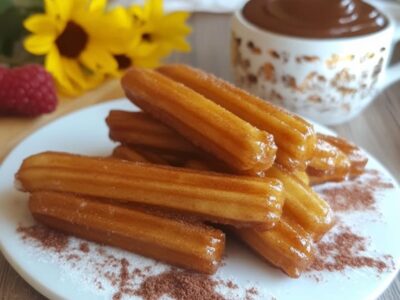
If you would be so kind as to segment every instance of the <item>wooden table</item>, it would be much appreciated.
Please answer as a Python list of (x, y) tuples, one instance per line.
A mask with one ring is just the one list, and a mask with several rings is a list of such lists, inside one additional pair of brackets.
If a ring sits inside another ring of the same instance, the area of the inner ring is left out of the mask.
[[(400, 182), (400, 82), (387, 90), (360, 116), (347, 124), (333, 127), (339, 134), (352, 140), (367, 150), (382, 162)], [(190, 39), (194, 50), (189, 54), (172, 56), (171, 60), (192, 64), (229, 80), (231, 79), (229, 57), (229, 15), (195, 14), (191, 20), (194, 30)], [(91, 104), (120, 97), (122, 92), (116, 80), (108, 82), (99, 88), (84, 95), (76, 100), (63, 102), (55, 113), (35, 120), (12, 118), (0, 118), (0, 162), (17, 142), (37, 128), (45, 124), (61, 115)], [(34, 290), (14, 271), (0, 253), (0, 299), (45, 299)], [(391, 300), (400, 299), (400, 275), (379, 299), (380, 300)], [(395, 54), (400, 57), (400, 52)]]

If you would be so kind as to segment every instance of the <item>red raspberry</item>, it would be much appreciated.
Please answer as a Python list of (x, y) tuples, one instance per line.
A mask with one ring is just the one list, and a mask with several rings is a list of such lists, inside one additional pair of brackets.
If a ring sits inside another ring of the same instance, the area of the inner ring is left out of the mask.
[(29, 65), (11, 69), (0, 67), (0, 114), (14, 114), (28, 116), (36, 116), (54, 111), (57, 105), (57, 97), (54, 82), (52, 76), (40, 65), (31, 64)]

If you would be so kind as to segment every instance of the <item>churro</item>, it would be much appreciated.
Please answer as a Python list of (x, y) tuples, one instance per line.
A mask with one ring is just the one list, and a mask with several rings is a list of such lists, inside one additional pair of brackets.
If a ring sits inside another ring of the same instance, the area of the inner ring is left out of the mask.
[(349, 176), (350, 172), (351, 163), (346, 154), (344, 154), (341, 150), (327, 142), (321, 139), (318, 139), (316, 148), (315, 149), (314, 155), (307, 167), (307, 173), (310, 178), (311, 182), (315, 183), (316, 181), (321, 180), (321, 182), (329, 178), (329, 181), (343, 181)]
[[(283, 196), (285, 200), (283, 211), (283, 216), (289, 219), (293, 219), (293, 223), (297, 223), (302, 226), (309, 235), (316, 241), (320, 240), (325, 233), (334, 225), (334, 222), (331, 209), (328, 203), (324, 200), (316, 193), (312, 189), (309, 185), (308, 175), (303, 172), (303, 175), (290, 173), (278, 165), (275, 165), (265, 172), (266, 178), (272, 178), (280, 180), (283, 184)], [(225, 173), (226, 169), (221, 169), (219, 165), (214, 164), (207, 161), (195, 160), (190, 160), (185, 166), (200, 170), (212, 170)], [(300, 175), (304, 177), (299, 178)]]
[(309, 177), (305, 171), (296, 171), (292, 173), (292, 174), (305, 184), (307, 186), (308, 186), (310, 185), (310, 181)]
[(350, 176), (356, 176), (361, 174), (365, 171), (365, 167), (368, 161), (368, 159), (366, 155), (359, 147), (345, 139), (339, 137), (328, 135), (318, 134), (318, 139), (323, 140), (336, 147), (342, 151), (346, 155), (350, 162)]
[[(234, 233), (253, 250), (258, 253), (269, 262), (282, 270), (292, 277), (299, 277), (300, 273), (310, 265), (313, 259), (314, 252), (314, 248), (310, 234), (297, 224), (295, 220), (288, 215), (284, 214), (274, 228), (267, 231), (254, 230), (250, 228), (232, 229)], [(209, 169), (219, 170), (215, 166), (200, 160), (193, 159), (186, 162), (185, 167), (200, 170), (211, 170)], [(303, 172), (306, 177), (308, 176)]]
[(198, 149), (189, 142), (181, 137), (177, 132), (154, 119), (149, 114), (142, 112), (132, 112), (116, 110), (112, 110), (106, 118), (106, 122), (109, 128), (109, 135), (111, 140), (130, 145), (148, 147), (158, 149), (165, 151), (181, 152), (182, 154), (187, 153), (194, 155), (198, 153)]
[(272, 135), (251, 125), (217, 104), (187, 87), (153, 70), (137, 68), (133, 67), (127, 71), (122, 80), (122, 86), (128, 98), (134, 103), (153, 116), (176, 130), (194, 144), (217, 157), (238, 171), (244, 171), (250, 174), (257, 174), (267, 169), (273, 164), (277, 148)]
[(120, 145), (115, 148), (114, 149), (112, 155), (114, 157), (126, 160), (138, 162), (148, 162), (148, 159), (147, 159), (142, 155), (133, 149), (129, 147), (121, 145)]
[(301, 272), (307, 269), (313, 261), (314, 255), (314, 245), (310, 236), (302, 227), (295, 223), (290, 221), (287, 217), (282, 217), (280, 221), (273, 229), (263, 232), (251, 229), (235, 229), (233, 230), (237, 236), (251, 248), (270, 263), (279, 268), (291, 277), (296, 278), (300, 276)]
[(122, 202), (129, 202), (150, 205), (196, 215), (200, 218), (218, 223), (230, 224), (239, 227), (247, 226), (251, 227), (255, 226), (265, 230), (271, 228), (278, 222), (281, 215), (283, 203), (282, 192), (282, 185), (279, 180), (253, 177), (236, 176), (206, 172), (202, 172), (179, 168), (142, 163), (137, 163), (109, 158), (94, 158), (64, 153), (50, 152), (45, 152), (26, 158), (16, 176), (20, 183), (23, 190), (30, 192), (46, 190), (62, 192), (77, 193), (88, 196), (107, 198)]
[(114, 246), (178, 266), (205, 273), (211, 274), (215, 272), (219, 264), (224, 250), (225, 236), (222, 231), (204, 225), (187, 223), (181, 220), (176, 220), (158, 216), (147, 212), (96, 200), (91, 198), (70, 194), (43, 191), (31, 193), (29, 204), (29, 209), (36, 220), (48, 226), (76, 236), (103, 244)]
[[(283, 193), (285, 200), (284, 213), (288, 214), (309, 233), (315, 240), (319, 240), (333, 225), (333, 221), (332, 212), (327, 202), (322, 199), (319, 195), (312, 190), (308, 183), (314, 184), (315, 177), (310, 177), (309, 180), (307, 175), (300, 180), (298, 177), (300, 173), (298, 172), (292, 174), (279, 165), (275, 164), (264, 174), (269, 178), (274, 178), (280, 180), (284, 185)], [(199, 170), (211, 170), (224, 173), (229, 172), (224, 166), (219, 163), (212, 160), (207, 160), (197, 157), (198, 158), (189, 159), (184, 166)], [(316, 177), (317, 179), (323, 177)]]
[(316, 136), (314, 132), (313, 126), (301, 118), (291, 113), (257, 97), (250, 94), (245, 91), (234, 86), (225, 81), (205, 72), (186, 65), (173, 64), (163, 66), (157, 69), (159, 72), (183, 84), (225, 108), (244, 120), (260, 129), (273, 134), (275, 142), (278, 146), (277, 157), (277, 162), (283, 165), (290, 170), (299, 169), (305, 169), (306, 163), (312, 156), (316, 140)]
[(283, 192), (285, 200), (284, 211), (284, 215), (288, 218), (292, 219), (302, 227), (310, 234), (315, 241), (319, 240), (334, 224), (333, 214), (329, 204), (325, 201), (314, 191), (295, 176), (286, 171), (285, 169), (277, 165), (275, 165), (266, 172), (266, 176), (280, 180), (283, 184), (284, 187)]
[(131, 161), (140, 162), (149, 162), (162, 165), (169, 165), (169, 162), (166, 160), (160, 155), (158, 155), (149, 151), (145, 152), (138, 149), (135, 149), (132, 147), (121, 145), (120, 145), (115, 148), (114, 149), (112, 155), (114, 157)]

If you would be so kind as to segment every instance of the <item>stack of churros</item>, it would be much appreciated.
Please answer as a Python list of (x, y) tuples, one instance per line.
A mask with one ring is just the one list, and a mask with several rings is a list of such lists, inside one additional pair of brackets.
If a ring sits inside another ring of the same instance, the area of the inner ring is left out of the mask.
[(313, 125), (298, 117), (204, 72), (184, 65), (167, 65), (155, 70), (131, 68), (122, 79), (122, 86), (128, 98), (144, 111), (138, 112), (112, 110), (106, 119), (110, 138), (118, 143), (110, 157), (92, 157), (56, 152), (45, 152), (26, 158), (16, 176), (22, 190), (30, 193), (29, 207), (36, 220), (50, 227), (93, 241), (115, 246), (181, 267), (210, 274), (216, 271), (224, 251), (225, 234), (220, 228), (238, 238), (257, 254), (292, 277), (298, 277), (313, 261), (314, 245), (335, 223), (328, 204), (315, 193), (310, 185), (330, 181), (340, 181), (362, 173), (367, 161), (360, 149), (343, 139), (314, 133)]

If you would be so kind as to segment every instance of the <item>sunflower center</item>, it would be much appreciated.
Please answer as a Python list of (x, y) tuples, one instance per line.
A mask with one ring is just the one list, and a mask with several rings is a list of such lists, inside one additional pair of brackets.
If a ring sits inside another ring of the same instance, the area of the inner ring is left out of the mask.
[(153, 35), (150, 33), (143, 33), (142, 36), (142, 40), (146, 42), (150, 42), (149, 43), (153, 41)]
[(130, 58), (125, 55), (114, 55), (114, 57), (116, 60), (118, 65), (118, 69), (121, 70), (125, 69), (131, 66), (132, 64), (132, 62)]
[(88, 41), (89, 37), (82, 27), (73, 21), (69, 21), (66, 26), (64, 30), (57, 38), (55, 42), (61, 55), (70, 58), (74, 58), (78, 57), (85, 47)]

